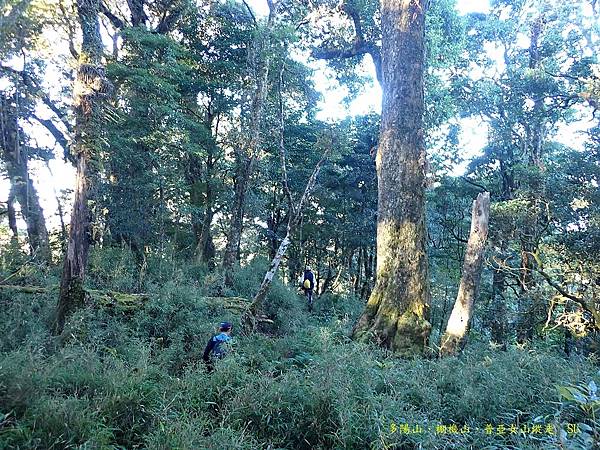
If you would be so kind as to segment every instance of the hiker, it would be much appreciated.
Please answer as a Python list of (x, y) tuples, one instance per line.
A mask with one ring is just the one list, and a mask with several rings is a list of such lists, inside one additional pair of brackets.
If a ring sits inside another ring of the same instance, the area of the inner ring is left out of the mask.
[(309, 311), (312, 311), (312, 300), (314, 285), (314, 275), (312, 271), (310, 266), (307, 265), (303, 276), (302, 288), (305, 292), (308, 302)]
[(207, 366), (208, 373), (214, 369), (214, 360), (223, 358), (227, 352), (225, 344), (231, 340), (232, 323), (228, 322), (221, 322), (219, 326), (219, 333), (211, 337), (204, 350), (203, 359)]

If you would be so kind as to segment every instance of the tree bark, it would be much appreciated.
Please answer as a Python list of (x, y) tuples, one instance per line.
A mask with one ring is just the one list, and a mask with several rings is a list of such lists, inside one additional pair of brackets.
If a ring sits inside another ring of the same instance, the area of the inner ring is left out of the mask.
[(86, 293), (83, 286), (88, 258), (88, 253), (91, 240), (91, 211), (89, 205), (94, 199), (93, 186), (94, 176), (97, 171), (97, 158), (99, 144), (101, 140), (103, 99), (111, 86), (105, 77), (102, 62), (103, 48), (99, 28), (98, 14), (99, 10), (99, 0), (77, 0), (79, 22), (82, 30), (83, 42), (79, 58), (77, 74), (73, 91), (76, 117), (75, 133), (73, 139), (73, 149), (77, 160), (76, 173), (75, 196), (71, 219), (67, 249), (64, 261), (54, 327), (54, 333), (61, 334), (67, 318), (74, 310), (83, 305)]
[(465, 255), (461, 280), (457, 297), (444, 334), (441, 339), (440, 356), (446, 356), (455, 355), (464, 347), (473, 313), (474, 302), (478, 294), (480, 282), (485, 245), (487, 240), (490, 209), (490, 199), (489, 192), (478, 194), (477, 199), (473, 202), (471, 228)]
[(14, 200), (18, 201), (21, 208), (21, 213), (27, 225), (27, 233), (31, 252), (36, 255), (42, 260), (49, 260), (50, 256), (49, 239), (43, 212), (36, 189), (29, 175), (27, 151), (23, 148), (20, 136), (21, 134), (18, 122), (19, 112), (18, 93), (12, 97), (2, 96), (0, 100), (0, 110), (2, 155), (5, 167), (11, 186), (9, 196), (9, 225), (15, 237), (17, 236), (16, 219), (14, 208)]
[(372, 341), (406, 356), (423, 353), (430, 333), (428, 272), (425, 239), (426, 235), (424, 195), (426, 162), (423, 125), (424, 99), (423, 95), (424, 59), (424, 32), (426, 0), (381, 0), (382, 42), (382, 72), (383, 104), (379, 143), (376, 160), (378, 180), (378, 207), (376, 284), (365, 309), (354, 328), (353, 338), (364, 341)]

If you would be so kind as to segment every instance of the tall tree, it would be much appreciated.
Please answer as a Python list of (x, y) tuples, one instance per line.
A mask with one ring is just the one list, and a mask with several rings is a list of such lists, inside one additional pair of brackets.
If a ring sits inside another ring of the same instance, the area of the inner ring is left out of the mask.
[(20, 92), (11, 95), (7, 95), (3, 93), (0, 97), (0, 143), (2, 150), (2, 161), (11, 185), (8, 204), (11, 229), (15, 235), (17, 231), (14, 212), (14, 200), (19, 203), (22, 215), (27, 225), (27, 234), (32, 253), (36, 254), (42, 259), (48, 259), (50, 255), (48, 234), (44, 216), (37, 191), (29, 174), (28, 164), (29, 160), (29, 149), (23, 145), (25, 135), (18, 124)]
[(424, 27), (427, 2), (422, 0), (381, 0), (382, 42), (382, 75), (383, 103), (379, 143), (376, 158), (378, 189), (377, 256), (376, 284), (365, 309), (354, 328), (353, 337), (362, 340), (374, 340), (381, 345), (407, 355), (423, 353), (431, 328), (429, 321), (429, 297), (424, 200), (426, 161), (423, 124), (424, 104), (423, 82), (425, 61), (424, 44)]
[(104, 98), (111, 86), (105, 77), (103, 63), (103, 46), (100, 33), (98, 16), (100, 4), (99, 0), (77, 0), (77, 8), (83, 39), (73, 91), (76, 120), (72, 146), (77, 162), (74, 206), (72, 211), (67, 251), (64, 261), (54, 327), (56, 335), (62, 332), (67, 316), (84, 303), (85, 291), (83, 286), (88, 258), (88, 254), (91, 238), (91, 230), (90, 221), (91, 217), (90, 202), (94, 201), (94, 174), (98, 171), (97, 160), (100, 146), (103, 141), (102, 124)]
[(276, 13), (276, 7), (272, 0), (268, 0), (270, 12), (265, 27), (257, 27), (255, 37), (249, 50), (249, 68), (251, 77), (254, 81), (253, 91), (250, 97), (250, 122), (247, 129), (249, 136), (240, 148), (236, 147), (235, 160), (234, 195), (226, 246), (224, 252), (222, 267), (224, 275), (224, 286), (231, 287), (233, 283), (233, 270), (239, 256), (239, 252), (248, 185), (257, 159), (260, 151), (263, 115), (264, 106), (269, 86), (269, 78), (270, 54), (268, 47), (271, 37), (271, 31)]

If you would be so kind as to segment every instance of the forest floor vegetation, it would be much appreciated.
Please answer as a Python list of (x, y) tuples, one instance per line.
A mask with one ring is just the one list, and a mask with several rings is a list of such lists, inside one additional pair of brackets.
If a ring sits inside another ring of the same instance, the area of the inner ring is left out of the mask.
[[(327, 294), (316, 300), (314, 313), (308, 314), (301, 295), (276, 281), (266, 303), (273, 321), (259, 335), (235, 336), (232, 352), (208, 375), (200, 358), (203, 346), (219, 321), (239, 319), (239, 311), (216, 299), (219, 278), (199, 267), (169, 266), (170, 273), (159, 282), (160, 267), (150, 265), (142, 287), (150, 298), (132, 311), (91, 304), (71, 317), (61, 339), (51, 336), (51, 320), (56, 301), (56, 292), (33, 294), (0, 292), (0, 447), (4, 449), (49, 448), (114, 449), (121, 448), (182, 449), (293, 449), (592, 448), (597, 418), (599, 373), (594, 360), (562, 357), (549, 341), (523, 348), (510, 344), (505, 352), (488, 344), (484, 337), (477, 337), (460, 357), (402, 360), (381, 349), (351, 341), (348, 334), (363, 305), (357, 298)], [(118, 252), (95, 254), (88, 282), (90, 287), (133, 292), (140, 287), (134, 264)], [(259, 285), (262, 261), (237, 271), (233, 298), (249, 298)], [(55, 284), (57, 274), (46, 273), (19, 282)]]

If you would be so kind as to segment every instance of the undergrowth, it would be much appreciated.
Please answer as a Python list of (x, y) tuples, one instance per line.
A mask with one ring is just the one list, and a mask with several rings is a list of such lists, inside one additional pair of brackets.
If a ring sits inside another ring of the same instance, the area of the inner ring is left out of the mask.
[[(204, 345), (220, 320), (237, 321), (236, 313), (204, 299), (215, 295), (218, 279), (200, 268), (173, 268), (168, 281), (154, 282), (152, 272), (142, 283), (150, 299), (133, 313), (89, 306), (73, 315), (61, 340), (49, 334), (56, 294), (0, 294), (0, 334), (0, 448), (61, 448), (240, 449), (326, 449), (557, 448), (592, 448), (596, 439), (598, 368), (584, 359), (568, 359), (548, 349), (508, 347), (507, 351), (496, 350), (482, 341), (471, 343), (459, 358), (404, 360), (375, 347), (355, 343), (347, 337), (362, 304), (358, 300), (331, 294), (316, 301), (314, 314), (308, 314), (301, 296), (276, 282), (268, 299), (269, 313), (275, 322), (262, 334), (235, 337), (232, 352), (208, 375), (200, 359)], [(95, 261), (93, 283), (109, 283), (121, 276), (115, 288), (140, 288), (130, 264), (123, 260), (112, 269), (100, 258)], [(256, 263), (236, 273), (236, 287), (227, 294), (249, 298), (258, 285), (264, 264)]]

